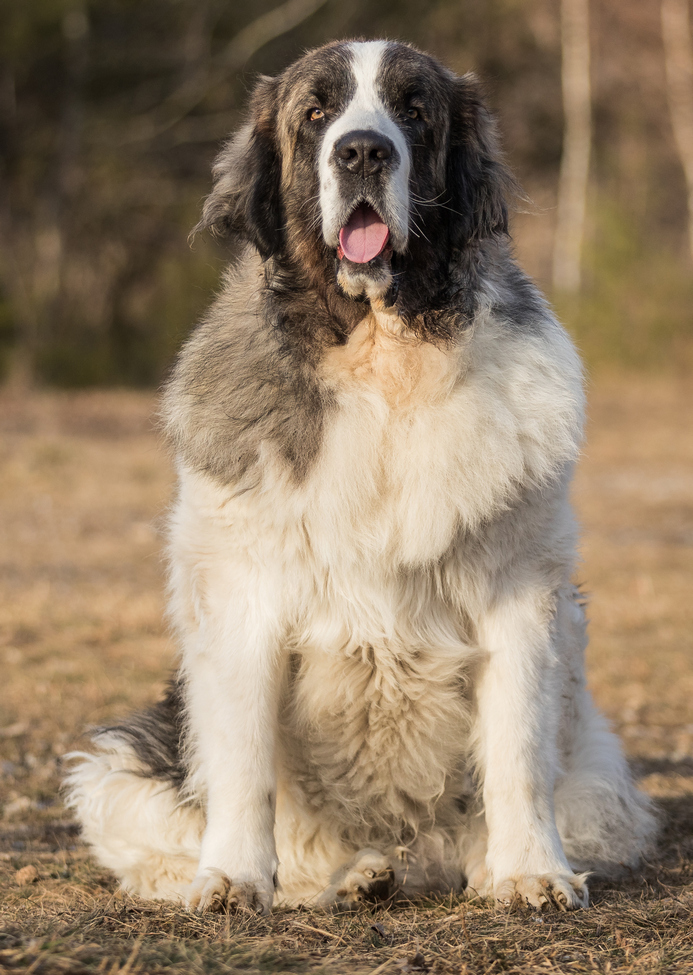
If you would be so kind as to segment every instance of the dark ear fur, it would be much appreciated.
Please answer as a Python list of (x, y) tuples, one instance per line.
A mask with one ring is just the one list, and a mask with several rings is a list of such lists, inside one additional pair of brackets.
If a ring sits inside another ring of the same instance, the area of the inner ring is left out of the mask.
[(281, 162), (278, 148), (275, 124), (276, 114), (276, 79), (261, 76), (251, 97), (249, 111), (250, 119), (226, 145), (217, 158), (213, 167), (214, 187), (204, 205), (202, 217), (192, 233), (211, 228), (216, 232), (224, 235), (233, 234), (253, 244), (265, 260), (281, 250), (284, 221), (280, 196)]
[(509, 171), (501, 161), (494, 119), (484, 104), (479, 83), (473, 74), (467, 74), (455, 80), (456, 88), (453, 100), (448, 161), (447, 181), (450, 197), (451, 238), (454, 246), (463, 247), (468, 243), (490, 237), (508, 234), (508, 214), (506, 196), (516, 186)]

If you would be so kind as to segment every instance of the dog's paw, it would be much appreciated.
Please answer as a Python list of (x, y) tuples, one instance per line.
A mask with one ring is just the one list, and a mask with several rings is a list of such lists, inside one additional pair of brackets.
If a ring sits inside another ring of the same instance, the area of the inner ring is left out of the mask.
[(344, 875), (336, 882), (333, 901), (339, 908), (356, 909), (365, 905), (387, 902), (394, 893), (395, 885), (395, 872), (390, 860), (375, 850), (367, 849), (359, 852), (351, 863), (344, 868)]
[(552, 906), (562, 911), (588, 907), (589, 897), (585, 874), (546, 874), (544, 875), (528, 875), (517, 878), (509, 878), (494, 884), (492, 889), (480, 889), (468, 888), (468, 896), (478, 896), (491, 898), (503, 905), (510, 905), (518, 902), (539, 909), (547, 908)]
[(207, 868), (199, 873), (187, 889), (185, 894), (187, 907), (198, 912), (232, 912), (244, 910), (260, 914), (268, 914), (272, 906), (273, 892), (265, 892), (253, 883), (234, 883), (223, 871), (213, 868)]

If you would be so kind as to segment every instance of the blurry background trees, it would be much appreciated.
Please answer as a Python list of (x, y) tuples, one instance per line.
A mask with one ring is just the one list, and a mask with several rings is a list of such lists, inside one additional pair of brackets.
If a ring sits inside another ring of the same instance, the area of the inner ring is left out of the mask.
[[(475, 70), (486, 83), (490, 102), (499, 116), (508, 158), (534, 204), (513, 218), (520, 258), (550, 292), (559, 174), (563, 144), (560, 0), (288, 0), (45, 0), (2, 0), (0, 11), (0, 370), (15, 381), (46, 381), (68, 385), (157, 382), (188, 329), (209, 300), (228, 250), (200, 238), (190, 251), (185, 240), (210, 184), (210, 165), (221, 140), (235, 125), (256, 72), (275, 73), (307, 48), (333, 38), (386, 36), (411, 41), (439, 56), (456, 71)], [(591, 150), (580, 290), (555, 294), (560, 311), (592, 365), (684, 366), (693, 364), (693, 265), (688, 247), (686, 178), (672, 128), (659, 0), (590, 0)]]
[(563, 145), (559, 177), (553, 259), (553, 285), (555, 289), (575, 294), (580, 290), (582, 271), (582, 258), (591, 148), (591, 89), (590, 66), (589, 0), (561, 0), (561, 85), (563, 97)]

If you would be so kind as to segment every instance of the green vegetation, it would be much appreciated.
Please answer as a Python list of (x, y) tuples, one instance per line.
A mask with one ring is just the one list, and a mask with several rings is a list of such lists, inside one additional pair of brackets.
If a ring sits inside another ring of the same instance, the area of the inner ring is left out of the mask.
[(588, 364), (591, 368), (618, 367), (645, 369), (672, 368), (683, 371), (693, 368), (693, 276), (684, 255), (665, 245), (657, 245), (626, 211), (605, 203), (599, 208), (594, 232), (585, 254), (585, 282), (582, 294), (575, 299), (561, 294), (555, 296), (555, 305), (560, 318), (567, 324)]

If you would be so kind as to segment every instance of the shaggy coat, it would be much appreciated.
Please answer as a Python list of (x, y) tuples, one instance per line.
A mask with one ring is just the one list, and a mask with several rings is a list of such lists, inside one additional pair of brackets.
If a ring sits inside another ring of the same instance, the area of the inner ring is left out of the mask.
[(180, 671), (165, 700), (122, 725), (98, 731), (96, 754), (81, 755), (69, 778), (70, 794), (88, 844), (129, 890), (147, 897), (180, 899), (199, 910), (240, 905), (352, 904), (404, 894), (465, 889), (484, 897), (568, 908), (587, 905), (586, 871), (611, 872), (636, 863), (655, 833), (648, 802), (634, 787), (618, 743), (591, 703), (584, 679), (585, 617), (572, 583), (577, 532), (567, 496), (584, 420), (581, 368), (572, 344), (508, 249), (506, 197), (513, 185), (498, 153), (494, 126), (473, 76), (456, 77), (433, 59), (401, 43), (336, 43), (309, 53), (277, 77), (258, 80), (247, 122), (219, 155), (200, 226), (239, 237), (247, 246), (213, 307), (183, 349), (164, 395), (163, 414), (179, 472), (179, 491), (170, 519), (170, 612), (180, 644)]

